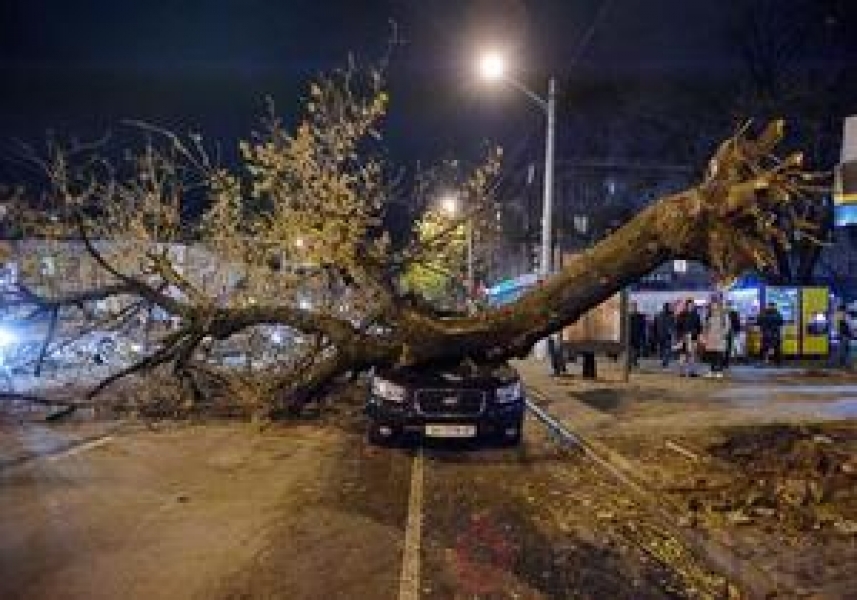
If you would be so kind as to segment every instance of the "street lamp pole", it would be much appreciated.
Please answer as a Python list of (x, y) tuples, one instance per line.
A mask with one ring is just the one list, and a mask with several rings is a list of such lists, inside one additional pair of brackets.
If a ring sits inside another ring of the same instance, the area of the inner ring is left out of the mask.
[(556, 106), (556, 82), (552, 76), (549, 81), (548, 98), (545, 108), (547, 113), (547, 122), (543, 196), (542, 241), (540, 268), (540, 273), (543, 277), (547, 277), (551, 274), (552, 266), (552, 225), (554, 181), (554, 166)]
[[(546, 105), (547, 122), (544, 176), (542, 230), (542, 242), (540, 268), (540, 275), (546, 280), (551, 274), (553, 265), (552, 238), (552, 228), (554, 181), (554, 165), (556, 110), (556, 86), (555, 77), (550, 77), (548, 87), (548, 97)], [(538, 343), (536, 354), (539, 359), (544, 359), (548, 357), (548, 344), (547, 338)]]
[(554, 77), (550, 77), (548, 84), (548, 95), (546, 100), (535, 93), (515, 79), (503, 74), (502, 79), (524, 94), (546, 113), (546, 135), (545, 158), (543, 188), (543, 207), (541, 245), (539, 274), (545, 277), (551, 274), (552, 267), (552, 229), (555, 156), (556, 104), (556, 81)]
[[(554, 77), (549, 77), (547, 100), (541, 97), (516, 79), (508, 75), (505, 59), (501, 54), (494, 52), (482, 55), (480, 65), (482, 76), (490, 80), (502, 80), (513, 86), (546, 112), (546, 136), (541, 246), (539, 272), (541, 278), (548, 278), (552, 271), (552, 227), (554, 186), (556, 110), (556, 81)], [(547, 338), (536, 345), (536, 356), (541, 359), (547, 358)]]

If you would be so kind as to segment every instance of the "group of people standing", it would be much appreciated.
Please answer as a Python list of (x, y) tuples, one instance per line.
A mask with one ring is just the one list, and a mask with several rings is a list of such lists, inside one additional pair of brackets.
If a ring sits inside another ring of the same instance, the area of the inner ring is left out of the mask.
[[(651, 335), (663, 368), (669, 367), (674, 355), (678, 355), (679, 371), (682, 376), (694, 377), (699, 375), (699, 362), (704, 358), (710, 366), (709, 376), (722, 378), (731, 361), (742, 325), (739, 314), (733, 307), (724, 305), (721, 296), (714, 296), (703, 313), (692, 298), (682, 301), (674, 311), (672, 304), (666, 303), (653, 319)], [(761, 355), (765, 361), (770, 360), (778, 364), (781, 358), (780, 348), (783, 318), (774, 304), (769, 304), (759, 315), (758, 322), (761, 332)], [(644, 344), (647, 324), (645, 315), (632, 303), (629, 321), (629, 329), (632, 366), (636, 366)]]

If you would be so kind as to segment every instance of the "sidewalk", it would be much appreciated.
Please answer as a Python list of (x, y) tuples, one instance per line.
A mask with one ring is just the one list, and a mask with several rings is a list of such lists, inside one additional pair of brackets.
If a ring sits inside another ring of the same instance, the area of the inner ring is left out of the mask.
[(613, 416), (590, 406), (569, 394), (570, 385), (574, 385), (575, 389), (584, 390), (612, 387), (617, 382), (585, 380), (579, 377), (573, 379), (569, 377), (556, 377), (550, 374), (548, 364), (532, 359), (514, 362), (522, 377), (528, 392), (535, 391), (540, 397), (530, 393), (528, 398), (546, 410), (565, 424), (574, 424), (574, 429), (579, 431), (596, 429), (610, 424), (615, 420)]
[(584, 434), (588, 432), (679, 431), (715, 425), (751, 425), (777, 423), (800, 423), (845, 420), (857, 420), (857, 377), (851, 374), (833, 371), (816, 372), (794, 367), (775, 368), (740, 365), (733, 367), (725, 379), (681, 378), (674, 370), (663, 370), (656, 361), (645, 361), (641, 369), (632, 371), (627, 382), (623, 381), (622, 364), (604, 360), (599, 364), (597, 380), (584, 380), (571, 365), (571, 375), (552, 376), (546, 363), (530, 359), (514, 363), (529, 390), (535, 391), (531, 398), (571, 428)]
[(692, 539), (714, 543), (703, 547), (741, 572), (759, 573), (789, 597), (800, 588), (802, 597), (833, 598), (856, 597), (857, 585), (852, 566), (857, 558), (857, 523), (854, 512), (857, 469), (857, 379), (847, 374), (809, 372), (804, 369), (736, 367), (726, 379), (682, 378), (647, 362), (624, 383), (620, 365), (599, 364), (599, 381), (584, 380), (578, 375), (552, 377), (546, 364), (528, 360), (515, 362), (531, 399), (579, 436), (611, 466), (645, 489)]

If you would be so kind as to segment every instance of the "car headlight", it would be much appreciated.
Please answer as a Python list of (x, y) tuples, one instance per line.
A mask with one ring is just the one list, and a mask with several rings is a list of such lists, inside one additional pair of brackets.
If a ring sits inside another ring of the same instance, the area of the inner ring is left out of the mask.
[(374, 377), (372, 381), (372, 394), (392, 402), (401, 403), (405, 401), (406, 395), (406, 389), (403, 387), (386, 380)]
[(522, 388), (520, 380), (508, 385), (502, 386), (496, 389), (495, 400), (499, 403), (510, 403), (516, 401), (522, 397)]

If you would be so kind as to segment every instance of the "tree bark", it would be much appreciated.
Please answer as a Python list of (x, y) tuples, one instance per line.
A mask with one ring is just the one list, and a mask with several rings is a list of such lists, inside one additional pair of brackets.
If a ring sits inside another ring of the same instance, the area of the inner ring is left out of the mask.
[(574, 257), (560, 273), (549, 279), (540, 282), (537, 288), (509, 307), (497, 308), (476, 316), (439, 320), (414, 311), (404, 313), (399, 323), (399, 329), (404, 340), (397, 364), (412, 365), (455, 356), (469, 356), (473, 358), (498, 359), (525, 355), (536, 341), (559, 330), (628, 285), (636, 281), (671, 257), (692, 257), (699, 237), (690, 220), (682, 216), (692, 214), (696, 201), (694, 191), (669, 197), (646, 209), (629, 223), (589, 250)]

